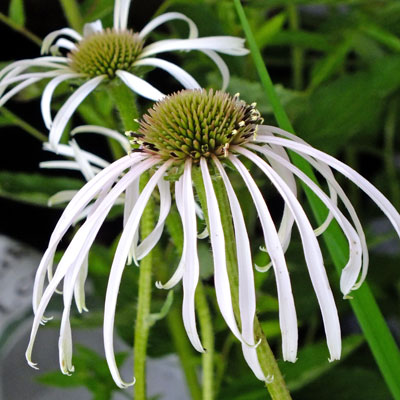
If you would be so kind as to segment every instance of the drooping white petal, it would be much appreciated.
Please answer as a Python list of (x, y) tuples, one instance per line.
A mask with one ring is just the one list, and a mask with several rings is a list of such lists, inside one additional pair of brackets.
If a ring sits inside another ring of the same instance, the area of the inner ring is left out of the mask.
[(215, 51), (209, 50), (201, 50), (201, 52), (208, 56), (217, 66), (221, 74), (222, 78), (222, 86), (221, 90), (225, 92), (227, 88), (229, 83), (230, 75), (229, 70), (225, 62)]
[[(24, 60), (20, 60), (12, 63), (0, 70), (0, 79), (3, 79), (7, 74), (12, 73), (17, 68), (18, 74), (30, 67), (38, 67), (61, 68), (65, 68), (64, 64), (68, 64), (68, 58), (64, 57), (54, 56), (49, 56), (45, 57), (41, 57), (33, 59)], [(14, 74), (11, 75), (14, 76)]]
[(69, 135), (73, 136), (80, 133), (87, 133), (85, 132), (95, 133), (109, 137), (116, 140), (126, 152), (126, 153), (130, 153), (131, 147), (129, 141), (126, 136), (117, 131), (108, 128), (92, 125), (83, 125), (73, 129)]
[(296, 362), (298, 339), (297, 320), (294, 302), (289, 275), (279, 237), (267, 206), (258, 187), (245, 167), (237, 157), (231, 155), (229, 158), (244, 180), (256, 207), (263, 231), (266, 247), (271, 259), (275, 274), (279, 306), (279, 315), (280, 327), (282, 335), (282, 348), (284, 360)]
[(345, 176), (364, 191), (378, 206), (388, 218), (391, 222), (398, 235), (400, 236), (400, 215), (394, 207), (384, 195), (374, 186), (357, 172), (345, 164), (331, 156), (323, 152), (309, 146), (286, 139), (274, 137), (265, 137), (266, 142), (280, 145), (293, 150), (301, 154), (306, 154), (325, 163)]
[(149, 57), (148, 56), (169, 51), (184, 50), (214, 50), (224, 54), (239, 56), (248, 54), (248, 50), (244, 46), (244, 39), (236, 37), (226, 36), (217, 36), (213, 37), (209, 37), (190, 39), (169, 39), (156, 42), (149, 45), (144, 48), (139, 58)]
[(71, 147), (73, 151), (74, 157), (79, 166), (81, 172), (85, 179), (88, 181), (93, 178), (96, 174), (85, 155), (75, 140), (71, 140), (70, 143)]
[(191, 172), (192, 164), (191, 159), (187, 159), (185, 163), (182, 185), (183, 203), (183, 216), (182, 220), (185, 244), (184, 259), (185, 266), (183, 276), (183, 293), (182, 316), (186, 332), (194, 348), (200, 352), (204, 352), (197, 330), (195, 312), (195, 293), (199, 278), (199, 263), (197, 249), (197, 228), (194, 196), (193, 192)]
[(125, 84), (135, 92), (144, 97), (154, 101), (158, 101), (162, 99), (165, 95), (159, 91), (147, 82), (144, 80), (126, 71), (118, 70), (116, 74)]
[(65, 191), (60, 191), (51, 196), (48, 200), (48, 206), (51, 206), (68, 202), (77, 194), (77, 190), (63, 190)]
[[(349, 245), (349, 259), (344, 269), (344, 277), (345, 284), (340, 286), (344, 295), (347, 295), (354, 285), (360, 272), (362, 264), (362, 257), (364, 257), (366, 246), (364, 234), (362, 232), (362, 240), (359, 235), (359, 231), (356, 232), (350, 223), (337, 207), (336, 202), (332, 202), (327, 196), (309, 177), (296, 167), (290, 163), (290, 161), (284, 159), (265, 148), (251, 144), (249, 144), (248, 147), (259, 152), (280, 163), (286, 168), (291, 171), (297, 176), (318, 196), (328, 209), (332, 216), (337, 220), (345, 235)], [(332, 180), (332, 185), (336, 184), (335, 188), (336, 192), (340, 192), (341, 188)], [(366, 255), (368, 263), (368, 251)], [(358, 227), (361, 228), (360, 224)]]
[(214, 268), (214, 279), (217, 301), (222, 315), (233, 334), (242, 342), (244, 340), (238, 328), (233, 311), (232, 300), (228, 275), (226, 261), (224, 234), (217, 200), (208, 169), (207, 162), (203, 157), (200, 160), (200, 164), (207, 203), (210, 237), (213, 254)]
[(153, 248), (158, 242), (160, 238), (164, 228), (165, 221), (169, 213), (171, 205), (171, 200), (170, 185), (168, 181), (161, 179), (158, 184), (160, 195), (160, 212), (158, 221), (155, 227), (151, 233), (145, 238), (142, 241), (137, 247), (136, 256), (138, 260), (144, 258)]
[[(50, 281), (43, 294), (39, 299), (39, 303), (35, 308), (35, 316), (32, 327), (30, 339), (26, 353), (26, 359), (30, 365), (35, 366), (31, 359), (32, 350), (36, 335), (45, 310), (52, 296), (58, 285), (68, 272), (71, 271), (67, 282), (70, 286), (64, 292), (64, 309), (60, 337), (67, 334), (68, 329), (69, 311), (74, 291), (69, 288), (74, 286), (84, 259), (86, 256), (99, 230), (115, 201), (131, 182), (138, 178), (141, 174), (159, 162), (149, 158), (138, 164), (136, 169), (132, 170), (125, 175), (121, 179), (102, 200), (94, 212), (86, 221), (78, 231), (69, 245), (59, 263), (52, 280)], [(74, 199), (78, 198), (83, 200), (88, 194), (88, 187), (93, 188), (93, 181), (97, 182), (95, 188), (99, 190), (98, 186), (100, 179), (97, 179), (101, 173), (85, 185)], [(54, 253), (55, 249), (50, 245), (43, 258), (41, 264), (45, 263), (49, 253)], [(41, 268), (39, 265), (36, 278), (40, 280)], [(113, 163), (120, 166), (122, 160), (127, 161), (123, 158)], [(58, 224), (64, 219), (65, 211)], [(85, 201), (80, 205), (80, 207), (85, 206)], [(69, 205), (75, 202), (73, 199)], [(36, 302), (34, 297), (34, 306)]]
[[(43, 149), (47, 151), (54, 152), (60, 155), (68, 157), (75, 157), (75, 155), (73, 149), (68, 145), (62, 144), (58, 144), (56, 150), (54, 150), (50, 144), (46, 142), (46, 143), (43, 144)], [(96, 165), (102, 168), (107, 168), (110, 164), (109, 162), (94, 154), (86, 151), (82, 150), (82, 152), (87, 160), (92, 164)]]
[(162, 59), (152, 58), (146, 58), (140, 60), (135, 63), (135, 66), (152, 66), (160, 68), (166, 71), (182, 84), (186, 89), (200, 89), (200, 86), (196, 80), (189, 74), (184, 70), (176, 65), (172, 63)]
[(46, 86), (43, 92), (41, 100), (41, 110), (43, 118), (45, 124), (47, 129), (50, 129), (52, 124), (51, 111), (51, 102), (53, 94), (58, 85), (64, 81), (71, 79), (80, 77), (82, 74), (74, 73), (68, 73), (70, 74), (65, 74), (58, 76), (50, 81)]
[(75, 41), (79, 41), (83, 38), (82, 37), (79, 33), (74, 30), (70, 28), (62, 28), (64, 29), (57, 30), (52, 32), (45, 37), (42, 43), (41, 52), (41, 54), (45, 54), (49, 52), (50, 47), (53, 43), (55, 39), (59, 36), (63, 35), (64, 36), (68, 36), (71, 38), (77, 40)]
[(74, 286), (74, 292), (75, 304), (80, 314), (83, 311), (88, 311), (86, 306), (85, 295), (85, 284), (88, 273), (88, 256), (86, 256), (80, 268), (77, 280)]
[[(244, 155), (256, 164), (264, 173), (274, 185), (290, 208), (300, 233), (305, 257), (312, 284), (319, 303), (323, 320), (331, 360), (339, 359), (341, 354), (341, 333), (338, 315), (334, 299), (325, 270), (322, 256), (319, 245), (309, 221), (303, 209), (291, 190), (284, 181), (268, 164), (255, 154), (246, 149), (238, 149), (237, 151)], [(326, 196), (321, 190), (321, 200), (324, 198), (322, 194)]]
[(74, 42), (71, 41), (64, 38), (61, 38), (57, 40), (55, 44), (51, 46), (51, 49), (54, 49), (52, 48), (59, 50), (60, 47), (69, 51), (76, 50), (77, 48), (77, 47)]
[(101, 33), (103, 30), (103, 28), (101, 20), (96, 20), (96, 21), (89, 23), (85, 24), (83, 30), (84, 37), (86, 37), (96, 33)]
[(41, 77), (38, 77), (34, 78), (30, 78), (24, 81), (17, 85), (12, 89), (7, 92), (6, 94), (1, 97), (0, 102), (0, 107), (1, 107), (12, 97), (25, 88), (33, 84), (42, 79)]
[[(75, 161), (68, 161), (60, 160), (62, 161), (55, 160), (57, 161), (47, 161), (39, 163), (39, 167), (41, 168), (48, 169), (60, 169), (71, 170), (80, 171), (80, 165)], [(96, 174), (100, 172), (102, 170), (96, 167), (92, 167), (92, 171)]]
[(66, 207), (53, 232), (50, 238), (49, 244), (43, 256), (36, 273), (33, 291), (32, 305), (35, 313), (36, 313), (43, 291), (43, 287), (45, 276), (48, 266), (52, 263), (55, 252), (58, 245), (65, 233), (88, 204), (103, 188), (114, 182), (117, 177), (127, 168), (141, 161), (144, 157), (138, 153), (122, 158), (114, 163), (109, 167), (100, 172), (80, 190)]
[(105, 76), (98, 76), (85, 83), (76, 90), (68, 99), (63, 105), (58, 112), (55, 117), (49, 134), (49, 141), (52, 147), (56, 149), (66, 125), (68, 121), (77, 108), (83, 101), (105, 78)]
[(243, 354), (248, 364), (258, 379), (265, 381), (265, 377), (258, 360), (254, 336), (254, 322), (256, 307), (256, 303), (254, 279), (250, 245), (246, 227), (240, 205), (233, 188), (225, 171), (220, 161), (215, 157), (213, 159), (223, 180), (229, 200), (235, 232), (239, 280), (239, 305), (242, 331), (242, 335), (246, 343), (242, 343)]
[(198, 30), (196, 24), (189, 18), (183, 14), (176, 12), (170, 12), (161, 15), (155, 18), (147, 24), (145, 26), (139, 33), (139, 37), (143, 39), (146, 36), (152, 31), (159, 26), (170, 20), (182, 20), (188, 23), (189, 27), (189, 39), (198, 37)]
[[(155, 284), (158, 289), (170, 289), (173, 287), (182, 279), (185, 268), (185, 259), (187, 242), (184, 239), (181, 258), (177, 268), (171, 278), (163, 285), (159, 280)], [(182, 189), (183, 181), (183, 174), (175, 183), (175, 200), (177, 208), (182, 220), (184, 219), (183, 198), (183, 187)]]
[(156, 171), (142, 191), (133, 209), (119, 241), (111, 268), (108, 283), (105, 302), (103, 331), (105, 352), (109, 368), (115, 382), (119, 387), (124, 388), (134, 383), (126, 383), (121, 379), (115, 359), (113, 341), (113, 331), (116, 305), (121, 279), (130, 249), (133, 237), (139, 226), (140, 220), (150, 196), (158, 182), (173, 161), (167, 161)]
[(115, 0), (114, 11), (114, 29), (119, 30), (126, 30), (127, 28), (127, 24), (129, 13), (129, 9), (131, 0)]

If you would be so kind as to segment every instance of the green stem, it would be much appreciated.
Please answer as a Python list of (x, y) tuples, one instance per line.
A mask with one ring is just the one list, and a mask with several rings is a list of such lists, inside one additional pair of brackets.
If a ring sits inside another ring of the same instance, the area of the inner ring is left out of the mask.
[[(151, 251), (146, 257), (141, 260), (139, 272), (139, 288), (136, 321), (134, 332), (134, 371), (136, 382), (134, 389), (134, 395), (136, 400), (146, 400), (146, 355), (149, 331), (150, 327), (149, 320), (151, 301), (152, 279), (152, 271), (153, 257)], [(134, 96), (125, 85), (120, 85), (112, 83), (110, 87), (109, 91), (115, 103), (125, 130), (135, 129), (134, 120), (138, 117), (136, 104)], [(154, 201), (149, 199), (141, 220), (141, 237), (145, 237), (150, 234), (154, 226)], [(140, 184), (142, 188), (148, 182), (149, 174), (142, 175)]]
[(184, 372), (185, 374), (187, 384), (193, 400), (202, 400), (202, 394), (195, 368), (197, 361), (191, 345), (187, 339), (185, 330), (182, 321), (181, 312), (179, 308), (173, 306), (166, 316), (168, 326)]
[(212, 400), (214, 397), (214, 351), (215, 347), (212, 320), (204, 288), (201, 282), (199, 282), (196, 292), (196, 304), (197, 314), (201, 329), (202, 342), (206, 352), (202, 356), (202, 379), (203, 393), (202, 400)]
[[(228, 273), (230, 283), (234, 313), (238, 322), (240, 319), (238, 285), (238, 271), (236, 255), (236, 243), (229, 201), (223, 185), (219, 178), (218, 182), (214, 182), (214, 188), (218, 203), (221, 220), (223, 228), (225, 243), (225, 249)], [(265, 376), (273, 376), (273, 380), (266, 382), (266, 386), (273, 400), (290, 400), (291, 398), (274, 356), (263, 332), (257, 317), (255, 317), (255, 330), (256, 340), (262, 340), (257, 348), (257, 351), (260, 364)], [(208, 224), (208, 217), (207, 204), (204, 186), (200, 170), (195, 167), (192, 174), (196, 190), (204, 213)]]
[[(303, 87), (303, 75), (304, 57), (304, 53), (302, 48), (294, 45), (292, 48), (292, 56), (293, 86), (295, 90), (301, 90)], [(295, 32), (299, 30), (299, 20), (298, 9), (296, 5), (290, 2), (287, 7), (289, 24), (290, 29)]]
[[(134, 334), (134, 370), (136, 381), (134, 388), (134, 396), (135, 400), (146, 400), (146, 356), (148, 339), (150, 326), (149, 321), (151, 301), (152, 279), (152, 253), (150, 252), (140, 263), (138, 303), (137, 304), (137, 313)], [(150, 199), (144, 211), (141, 221), (141, 233), (142, 237), (147, 237), (151, 232), (154, 226), (154, 202)], [(142, 188), (148, 181), (148, 174), (142, 176), (141, 183)]]
[(77, 32), (81, 32), (82, 31), (83, 23), (83, 18), (82, 18), (78, 4), (75, 0), (59, 0), (64, 13), (70, 27), (77, 31)]
[[(366, 281), (363, 286), (354, 293), (350, 303), (363, 331), (372, 353), (390, 391), (395, 399), (400, 399), (400, 356), (399, 350)], [(249, 45), (253, 59), (263, 86), (273, 108), (275, 117), (280, 128), (293, 132), (293, 128), (285, 111), (280, 102), (258, 48), (242, 7), (240, 0), (233, 0)], [(347, 243), (341, 230), (336, 222), (332, 222), (324, 235), (324, 239), (339, 275), (346, 262), (348, 253)], [(308, 188), (304, 188), (309, 202), (318, 223), (322, 223), (326, 216), (326, 208), (320, 201)], [(293, 163), (314, 180), (315, 176), (309, 164), (297, 154), (290, 153)]]
[(42, 40), (37, 36), (33, 33), (28, 30), (24, 27), (20, 25), (17, 24), (5, 15), (4, 14), (0, 12), (0, 21), (7, 25), (12, 29), (18, 32), (36, 44), (40, 47), (42, 44)]
[(7, 109), (3, 107), (1, 109), (0, 107), (0, 111), (10, 122), (10, 124), (13, 124), (21, 128), (35, 138), (43, 142), (45, 142), (48, 140), (47, 136), (42, 133), (22, 119)]

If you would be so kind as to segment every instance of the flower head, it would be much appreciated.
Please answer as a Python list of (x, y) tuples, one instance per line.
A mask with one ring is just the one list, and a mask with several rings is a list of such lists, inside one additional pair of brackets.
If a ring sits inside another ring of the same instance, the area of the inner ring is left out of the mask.
[[(199, 38), (197, 28), (193, 21), (181, 13), (173, 12), (160, 15), (146, 25), (141, 31), (136, 33), (128, 29), (127, 24), (130, 2), (125, 0), (115, 0), (113, 28), (104, 28), (99, 20), (84, 26), (83, 35), (70, 28), (64, 28), (50, 33), (44, 40), (42, 46), (42, 54), (53, 54), (33, 59), (14, 62), (0, 71), (0, 106), (4, 105), (13, 96), (25, 88), (43, 79), (51, 79), (43, 91), (41, 102), (42, 115), (46, 126), (50, 131), (49, 142), (55, 149), (69, 119), (83, 100), (103, 82), (118, 79), (140, 96), (157, 101), (163, 98), (164, 94), (140, 77), (142, 67), (155, 67), (166, 71), (187, 89), (201, 88), (196, 80), (184, 70), (171, 62), (154, 57), (160, 53), (179, 50), (183, 51), (198, 50), (207, 55), (218, 66), (223, 78), (223, 90), (227, 87), (229, 76), (228, 68), (217, 52), (230, 55), (244, 55), (249, 52), (243, 47), (244, 40), (236, 37), (222, 36)], [(189, 37), (185, 39), (168, 39), (146, 45), (146, 36), (160, 25), (171, 20), (183, 20), (189, 25)], [(60, 83), (71, 80), (78, 81), (80, 85), (60, 109), (53, 120), (51, 113), (51, 103), (54, 91)]]
[[(297, 318), (290, 278), (284, 255), (290, 241), (292, 227), (296, 224), (300, 235), (308, 271), (320, 308), (331, 361), (341, 356), (341, 336), (338, 314), (325, 269), (322, 254), (317, 238), (335, 218), (348, 241), (349, 257), (342, 273), (340, 284), (343, 295), (347, 296), (351, 290), (358, 288), (365, 278), (368, 266), (368, 252), (362, 226), (352, 205), (333, 175), (332, 168), (340, 172), (370, 196), (388, 217), (400, 236), (400, 216), (390, 202), (368, 181), (345, 164), (314, 148), (292, 134), (274, 127), (261, 125), (262, 121), (254, 105), (247, 105), (236, 96), (205, 90), (186, 90), (167, 97), (153, 107), (141, 121), (138, 132), (129, 134), (139, 148), (105, 168), (91, 179), (75, 196), (67, 206), (53, 233), (36, 275), (33, 304), (35, 315), (27, 356), (30, 364), (33, 343), (48, 303), (60, 282), (64, 282), (64, 309), (61, 325), (59, 348), (61, 368), (65, 374), (72, 371), (72, 343), (69, 316), (73, 296), (81, 293), (82, 281), (86, 275), (87, 255), (98, 231), (114, 203), (125, 193), (124, 227), (111, 267), (104, 310), (104, 342), (107, 360), (115, 382), (122, 388), (129, 384), (121, 379), (115, 361), (113, 346), (113, 326), (118, 292), (124, 268), (130, 257), (136, 262), (145, 256), (159, 241), (170, 208), (173, 194), (182, 223), (184, 242), (180, 263), (168, 283), (157, 282), (157, 288), (170, 289), (182, 280), (183, 290), (183, 320), (189, 339), (198, 351), (204, 351), (196, 327), (194, 298), (200, 267), (197, 250), (196, 194), (203, 190), (206, 205), (202, 206), (208, 220), (209, 235), (214, 261), (214, 281), (217, 301), (222, 315), (233, 334), (241, 341), (244, 357), (256, 376), (262, 380), (266, 379), (258, 361), (256, 350), (257, 339), (253, 329), (256, 306), (251, 248), (241, 207), (231, 182), (234, 173), (243, 180), (251, 196), (259, 218), (267, 251), (270, 257), (276, 281), (282, 342), (283, 358), (292, 362), (296, 361), (298, 341)], [(227, 197), (235, 236), (240, 316), (234, 315), (225, 248), (224, 222), (221, 217), (221, 204), (218, 200), (217, 191), (224, 191)], [(280, 227), (276, 228), (264, 197), (242, 160), (253, 163), (277, 189), (285, 204)], [(330, 211), (326, 220), (318, 229), (313, 228), (297, 196), (296, 178), (310, 188)], [(89, 206), (90, 210), (84, 223), (74, 236), (44, 291), (44, 281), (46, 270), (51, 267), (57, 246), (70, 225)], [(158, 222), (149, 236), (138, 241), (138, 227), (145, 206), (157, 186), (160, 194), (160, 210)], [(292, 163), (287, 154), (287, 148), (304, 158), (329, 183), (329, 195)], [(138, 186), (139, 177), (146, 171), (152, 171), (152, 176), (141, 192)], [(193, 185), (193, 172), (201, 176), (202, 188)], [(348, 218), (339, 208), (338, 199), (344, 205)], [(175, 183), (171, 186), (171, 173), (175, 174)]]

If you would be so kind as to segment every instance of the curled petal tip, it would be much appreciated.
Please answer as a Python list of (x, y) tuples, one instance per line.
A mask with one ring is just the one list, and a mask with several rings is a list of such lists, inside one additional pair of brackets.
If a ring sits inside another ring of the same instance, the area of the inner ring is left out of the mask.
[(254, 264), (255, 269), (259, 272), (263, 273), (268, 272), (272, 265), (272, 263), (270, 263), (265, 266), (260, 266), (256, 264)]
[(267, 384), (271, 384), (274, 380), (274, 375), (272, 374), (270, 374), (266, 376), (265, 381)]

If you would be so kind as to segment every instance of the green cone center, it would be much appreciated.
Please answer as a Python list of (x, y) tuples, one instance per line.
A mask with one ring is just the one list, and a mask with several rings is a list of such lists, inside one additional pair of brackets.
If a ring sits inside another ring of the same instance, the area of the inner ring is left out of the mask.
[(139, 38), (138, 34), (131, 31), (116, 31), (111, 29), (107, 29), (98, 33), (94, 33), (80, 41), (76, 49), (72, 50), (68, 55), (71, 61), (71, 68), (92, 78), (101, 75), (107, 75), (110, 79), (114, 78), (116, 71), (121, 70), (131, 72), (134, 68), (134, 64), (141, 52), (143, 47), (143, 41)]
[(250, 105), (239, 99), (238, 95), (233, 96), (223, 92), (203, 89), (201, 90), (184, 90), (167, 97), (153, 106), (140, 122), (140, 127), (137, 133), (129, 133), (132, 137), (132, 143), (141, 145), (139, 151), (156, 154), (165, 159), (173, 158), (183, 160), (190, 157), (197, 161), (202, 157), (209, 157), (213, 155), (220, 157), (227, 156), (230, 146), (237, 145), (249, 140), (256, 132), (257, 124), (263, 123), (254, 103)]

